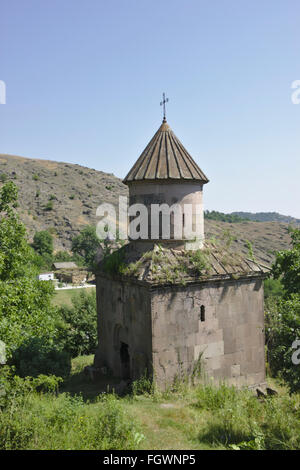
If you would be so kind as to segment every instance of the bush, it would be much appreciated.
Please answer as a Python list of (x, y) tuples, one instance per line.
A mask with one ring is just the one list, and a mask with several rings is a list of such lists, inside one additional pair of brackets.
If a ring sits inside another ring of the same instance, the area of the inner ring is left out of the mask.
[(50, 211), (53, 210), (54, 206), (53, 201), (49, 201), (44, 207), (45, 212), (46, 211)]
[(59, 349), (59, 348), (49, 344), (44, 338), (31, 338), (22, 343), (20, 347), (14, 351), (10, 363), (15, 366), (16, 372), (20, 377), (28, 377), (26, 376), (36, 377), (41, 374), (50, 375), (55, 375), (61, 377), (65, 377), (69, 375), (71, 368), (71, 364), (70, 355), (66, 352)]
[(284, 289), (282, 284), (280, 280), (278, 279), (269, 278), (264, 280), (264, 292), (265, 300), (272, 299), (277, 299), (281, 298), (284, 294)]
[(32, 246), (36, 252), (40, 254), (41, 255), (46, 255), (44, 254), (52, 255), (53, 251), (53, 238), (51, 234), (48, 230), (43, 230), (45, 231), (40, 231), (35, 233), (33, 240)]
[[(64, 393), (57, 396), (56, 392), (60, 379), (53, 376), (49, 377), (39, 376), (35, 379), (15, 376), (13, 370), (6, 367), (0, 370), (0, 413), (1, 417), (0, 436), (0, 450), (46, 449), (55, 450), (65, 449), (84, 450), (102, 450), (115, 449), (126, 450), (135, 449), (143, 437), (137, 430), (135, 425), (122, 409), (118, 400), (114, 395), (103, 395), (98, 397), (96, 404), (85, 403), (82, 396), (74, 396)], [(40, 393), (41, 385), (44, 393)]]
[(274, 376), (278, 376), (284, 380), (292, 392), (300, 391), (300, 364), (293, 364), (292, 357), (295, 350), (292, 346), (295, 340), (300, 338), (300, 295), (293, 294), (288, 300), (281, 300), (274, 303), (269, 303), (266, 314), (266, 335), (268, 350), (268, 360), (271, 371)]
[(63, 347), (73, 357), (85, 354), (91, 354), (95, 352), (97, 345), (97, 319), (96, 296), (95, 292), (88, 293), (84, 289), (72, 297), (72, 307), (66, 306), (61, 307), (61, 315), (63, 322), (61, 326), (60, 336)]

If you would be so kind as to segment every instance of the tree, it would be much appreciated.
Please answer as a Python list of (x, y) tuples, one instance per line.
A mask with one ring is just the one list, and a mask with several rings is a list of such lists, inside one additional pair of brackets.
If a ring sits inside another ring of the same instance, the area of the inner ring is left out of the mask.
[[(300, 229), (290, 229), (292, 242), (292, 246), (290, 250), (284, 250), (277, 252), (275, 261), (272, 267), (271, 273), (277, 282), (269, 285), (272, 289), (266, 303), (266, 336), (268, 352), (268, 360), (272, 373), (284, 379), (292, 392), (300, 391), (300, 364), (293, 362), (293, 355), (295, 352), (294, 346), (300, 339)], [(280, 283), (282, 284), (283, 288), (281, 288)]]
[(97, 318), (96, 297), (95, 292), (87, 293), (85, 289), (84, 289), (78, 294), (72, 297), (72, 307), (66, 306), (61, 307), (61, 314), (63, 322), (61, 325), (61, 340), (65, 351), (69, 352), (74, 357), (78, 355), (94, 353), (97, 345)]
[(275, 262), (272, 267), (272, 274), (275, 279), (280, 279), (284, 287), (287, 296), (293, 293), (300, 293), (300, 229), (289, 228), (290, 233), (292, 242), (292, 248), (289, 250), (284, 250), (277, 252)]
[(51, 300), (54, 290), (53, 285), (49, 282), (37, 281), (37, 271), (33, 263), (34, 253), (26, 238), (26, 230), (12, 206), (17, 200), (18, 190), (14, 183), (8, 182), (0, 189), (0, 339), (6, 343), (8, 357), (26, 340), (35, 336), (50, 342), (53, 340), (56, 330), (57, 312), (51, 305)]
[(53, 253), (53, 238), (50, 232), (46, 230), (42, 231), (40, 231), (35, 233), (32, 246), (36, 252), (43, 256), (43, 255), (47, 254), (48, 255), (52, 255)]
[(72, 243), (72, 252), (82, 257), (84, 261), (88, 267), (93, 267), (95, 263), (95, 259), (98, 247), (100, 246), (100, 241), (96, 233), (96, 228), (93, 226), (87, 226), (81, 231), (79, 235), (73, 238)]
[[(294, 346), (296, 341), (300, 339), (300, 294), (292, 294), (289, 299), (281, 299), (275, 304), (268, 304), (266, 315), (266, 334), (268, 350), (268, 361), (273, 374), (282, 378), (290, 388), (291, 392), (300, 392), (300, 364), (293, 362), (293, 354), (297, 352)], [(299, 350), (298, 359), (300, 356), (300, 340), (297, 349)]]

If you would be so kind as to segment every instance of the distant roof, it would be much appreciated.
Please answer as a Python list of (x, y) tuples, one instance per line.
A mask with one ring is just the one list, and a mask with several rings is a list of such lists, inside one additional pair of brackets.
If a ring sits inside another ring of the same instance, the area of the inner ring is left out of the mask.
[(53, 263), (53, 265), (56, 269), (66, 269), (77, 268), (77, 264), (74, 262), (57, 262)]
[(136, 162), (123, 181), (125, 184), (141, 180), (193, 180), (200, 181), (204, 184), (208, 182), (208, 179), (172, 131), (168, 123), (164, 121), (159, 128)]

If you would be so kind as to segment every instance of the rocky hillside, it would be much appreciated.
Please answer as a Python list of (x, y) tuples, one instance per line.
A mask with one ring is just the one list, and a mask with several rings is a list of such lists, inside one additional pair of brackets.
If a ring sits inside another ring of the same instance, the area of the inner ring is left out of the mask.
[[(0, 154), (0, 184), (9, 180), (13, 180), (19, 188), (19, 205), (17, 209), (28, 230), (29, 238), (37, 231), (48, 229), (54, 236), (56, 250), (65, 249), (70, 249), (72, 238), (87, 224), (97, 225), (96, 208), (103, 202), (118, 204), (118, 195), (127, 195), (127, 188), (116, 176), (79, 165), (45, 160), (32, 159), (9, 155)], [(238, 223), (231, 223), (212, 220), (205, 220), (206, 237), (224, 237), (231, 240), (231, 246), (247, 255), (249, 249), (246, 242), (248, 239), (253, 245), (253, 251), (258, 260), (266, 264), (271, 263), (274, 256), (274, 251), (288, 248), (290, 240), (288, 233), (288, 224), (280, 222), (258, 222), (246, 221)]]
[(22, 220), (27, 227), (30, 239), (36, 231), (50, 229), (55, 237), (55, 249), (70, 249), (71, 240), (83, 226), (90, 224), (97, 225), (96, 208), (103, 202), (118, 203), (118, 194), (127, 195), (127, 187), (117, 178), (113, 174), (109, 174), (79, 165), (45, 160), (32, 159), (9, 155), (0, 154), (0, 182), (12, 179), (19, 188), (19, 204), (18, 211)]

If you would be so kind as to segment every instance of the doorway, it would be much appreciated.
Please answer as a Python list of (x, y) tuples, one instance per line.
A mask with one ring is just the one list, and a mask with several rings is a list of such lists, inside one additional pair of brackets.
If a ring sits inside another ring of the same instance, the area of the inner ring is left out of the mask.
[(129, 350), (128, 344), (121, 342), (120, 351), (121, 367), (121, 371), (122, 379), (126, 379), (124, 380), (130, 379), (130, 359)]

